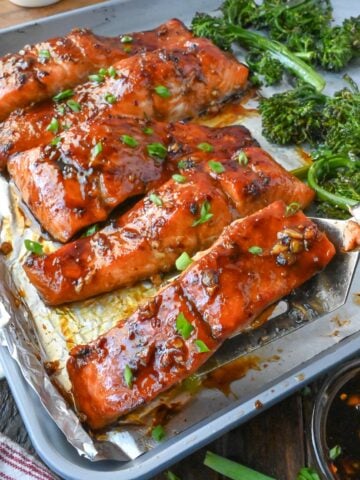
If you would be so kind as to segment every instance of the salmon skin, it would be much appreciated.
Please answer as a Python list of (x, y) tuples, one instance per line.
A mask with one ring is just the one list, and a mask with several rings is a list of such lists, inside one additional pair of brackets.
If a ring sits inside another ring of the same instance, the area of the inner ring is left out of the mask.
[(123, 59), (143, 51), (154, 50), (192, 37), (192, 35), (179, 20), (173, 19), (153, 30), (110, 38), (98, 36), (86, 29), (75, 29), (66, 36), (56, 38), (33, 45), (24, 47), (18, 54), (8, 54), (0, 59), (0, 120), (4, 120), (12, 111), (49, 98), (61, 91), (75, 86), (87, 80), (88, 75), (101, 68), (106, 68)]
[(172, 47), (170, 43), (163, 49), (138, 54), (122, 61), (115, 65), (115, 75), (104, 76), (104, 81), (86, 83), (73, 90), (65, 91), (65, 99), (57, 101), (46, 102), (12, 114), (0, 126), (0, 168), (5, 168), (7, 160), (13, 154), (44, 144), (60, 141), (59, 132), (94, 118), (98, 121), (110, 114), (155, 119), (162, 121), (175, 121), (192, 117), (223, 102), (244, 90), (248, 76), (248, 69), (233, 57), (223, 52), (205, 38), (193, 39), (183, 41), (182, 46)]
[(241, 150), (247, 161), (240, 165), (237, 152), (232, 157), (216, 159), (221, 168), (217, 173), (212, 170), (213, 152), (207, 152), (208, 161), (185, 160), (180, 163), (182, 179), (181, 183), (172, 179), (151, 192), (131, 209), (107, 227), (91, 236), (77, 240), (62, 247), (49, 255), (40, 256), (32, 254), (28, 257), (24, 265), (25, 272), (44, 300), (52, 305), (81, 300), (121, 287), (130, 285), (159, 273), (172, 270), (176, 259), (184, 250), (190, 255), (209, 246), (221, 233), (224, 227), (234, 219), (252, 213), (277, 199), (282, 199), (287, 203), (297, 202), (303, 207), (309, 205), (315, 196), (310, 188), (287, 172), (259, 147), (248, 147)]
[[(191, 124), (171, 124), (127, 118), (110, 117), (101, 122), (95, 121), (77, 126), (64, 134), (62, 142), (56, 146), (39, 147), (14, 156), (8, 161), (8, 170), (19, 189), (24, 200), (40, 223), (54, 238), (63, 242), (67, 241), (79, 230), (94, 223), (106, 220), (112, 209), (131, 197), (145, 193), (167, 181), (178, 169), (177, 163), (182, 158), (192, 158), (192, 162), (206, 161), (213, 157), (227, 159), (241, 148), (257, 144), (247, 129), (239, 126), (213, 129)], [(199, 145), (209, 145), (210, 153), (202, 151)]]
[(72, 392), (78, 414), (93, 429), (100, 429), (115, 422), (119, 417), (152, 400), (162, 392), (196, 371), (230, 335), (249, 326), (254, 318), (267, 307), (292, 291), (325, 267), (336, 253), (334, 247), (323, 233), (301, 211), (288, 217), (285, 203), (278, 201), (247, 218), (235, 221), (225, 229), (219, 240), (181, 275), (157, 294), (149, 303), (138, 309), (135, 313), (90, 344), (77, 346), (71, 350), (67, 368), (72, 385)]

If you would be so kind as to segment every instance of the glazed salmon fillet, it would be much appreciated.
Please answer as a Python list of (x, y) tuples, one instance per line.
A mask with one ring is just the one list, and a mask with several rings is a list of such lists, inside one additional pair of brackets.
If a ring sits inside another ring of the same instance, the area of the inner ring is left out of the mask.
[[(167, 181), (178, 169), (178, 161), (182, 158), (192, 158), (192, 162), (210, 161), (212, 157), (228, 159), (239, 149), (258, 144), (245, 127), (237, 126), (213, 129), (197, 125), (176, 123), (171, 124), (127, 118), (110, 117), (101, 122), (95, 121), (75, 127), (63, 135), (61, 144), (54, 146), (39, 147), (12, 157), (8, 163), (8, 170), (20, 190), (22, 197), (42, 226), (46, 230), (56, 239), (63, 242), (68, 241), (76, 232), (94, 223), (106, 220), (112, 209), (131, 197), (145, 193)], [(204, 144), (211, 152), (200, 150)]]
[(0, 59), (0, 120), (4, 120), (12, 111), (49, 98), (61, 91), (75, 86), (87, 80), (88, 75), (101, 68), (106, 68), (123, 59), (145, 50), (150, 51), (187, 40), (193, 36), (179, 20), (173, 19), (151, 31), (141, 32), (110, 38), (98, 36), (86, 29), (75, 29), (66, 36), (56, 38), (33, 45), (24, 47), (18, 54), (8, 54)]
[(183, 160), (180, 164), (182, 178), (180, 183), (172, 178), (168, 182), (151, 192), (131, 209), (109, 225), (91, 236), (79, 239), (63, 246), (51, 254), (40, 256), (31, 253), (24, 265), (25, 272), (44, 300), (52, 305), (81, 300), (121, 287), (130, 285), (159, 273), (172, 270), (178, 256), (184, 251), (190, 255), (209, 246), (221, 233), (224, 227), (236, 218), (252, 213), (277, 199), (282, 199), (288, 204), (295, 202), (304, 207), (310, 204), (315, 194), (310, 188), (287, 172), (259, 147), (248, 147), (240, 150), (247, 160), (246, 164), (239, 164), (237, 152), (233, 157), (217, 161), (223, 171), (216, 173), (211, 169), (211, 155), (208, 151), (208, 161)]
[(169, 45), (164, 49), (142, 53), (121, 61), (115, 65), (115, 76), (106, 75), (103, 82), (88, 82), (75, 89), (62, 92), (62, 100), (46, 102), (13, 114), (0, 125), (0, 168), (5, 168), (8, 158), (15, 153), (53, 142), (60, 142), (59, 132), (94, 118), (99, 121), (110, 114), (155, 119), (162, 121), (175, 121), (192, 117), (223, 102), (244, 90), (247, 83), (248, 69), (233, 57), (223, 52), (208, 40), (199, 38), (185, 41), (182, 48), (174, 49)]
[(325, 267), (336, 253), (334, 247), (323, 233), (301, 212), (288, 216), (286, 205), (279, 201), (248, 217), (234, 222), (225, 229), (218, 241), (176, 279), (164, 288), (151, 300), (132, 315), (90, 344), (77, 346), (71, 350), (67, 368), (72, 385), (72, 392), (76, 408), (82, 419), (93, 429), (100, 429), (115, 422), (119, 417), (152, 400), (159, 394), (193, 373), (204, 363), (231, 334), (249, 327), (253, 319), (267, 307), (292, 291)]

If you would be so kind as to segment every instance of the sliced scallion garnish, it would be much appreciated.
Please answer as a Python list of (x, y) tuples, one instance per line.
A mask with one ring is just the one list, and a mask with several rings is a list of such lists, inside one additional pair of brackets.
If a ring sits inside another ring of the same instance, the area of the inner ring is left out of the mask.
[(162, 425), (156, 425), (152, 430), (151, 434), (153, 439), (158, 442), (162, 441), (165, 438), (166, 434), (164, 429)]
[(54, 116), (51, 121), (47, 127), (46, 130), (51, 132), (55, 134), (58, 132), (59, 128), (59, 122)]
[(263, 253), (263, 249), (259, 246), (254, 246), (256, 245), (249, 247), (248, 252), (254, 255), (261, 255)]
[(163, 202), (159, 196), (154, 193), (150, 193), (152, 194), (149, 194), (149, 198), (151, 202), (158, 206), (162, 206), (163, 204)]
[(212, 160), (211, 159), (208, 163), (209, 166), (212, 171), (219, 174), (219, 173), (223, 173), (225, 170), (224, 166), (220, 162)]
[(161, 97), (163, 98), (167, 98), (171, 97), (171, 93), (167, 87), (162, 85), (159, 85), (154, 88), (154, 89), (157, 94)]
[(150, 156), (164, 160), (167, 155), (167, 149), (165, 146), (158, 142), (153, 142), (155, 143), (148, 144), (147, 147), (147, 151)]
[(68, 89), (61, 92), (60, 92), (52, 98), (56, 102), (58, 102), (72, 97), (74, 93), (72, 89)]
[(198, 339), (194, 341), (197, 347), (199, 353), (205, 353), (210, 351), (210, 349), (208, 347), (202, 340)]
[(214, 147), (210, 144), (206, 142), (203, 142), (197, 145), (198, 149), (204, 152), (212, 152), (214, 149)]
[(173, 173), (172, 178), (176, 183), (185, 183), (187, 179), (184, 175), (178, 174), (174, 174)]
[(111, 104), (111, 105), (115, 103), (117, 99), (116, 98), (114, 95), (110, 93), (106, 93), (104, 97), (105, 101), (110, 104)]
[(213, 213), (211, 211), (211, 206), (210, 202), (206, 201), (202, 204), (200, 212), (200, 217), (196, 220), (193, 222), (192, 226), (194, 227), (198, 225), (202, 224), (208, 221), (213, 217)]
[(175, 267), (176, 265), (177, 270), (182, 271), (186, 269), (193, 261), (187, 252), (183, 252), (177, 259), (175, 262)]
[(129, 365), (126, 365), (124, 371), (124, 381), (128, 388), (132, 388), (133, 378), (133, 373)]
[(238, 162), (240, 165), (244, 165), (244, 166), (248, 164), (248, 158), (245, 152), (241, 151), (238, 155)]
[(24, 241), (25, 248), (30, 252), (37, 255), (43, 255), (43, 247), (40, 243), (27, 239)]
[(129, 135), (125, 134), (123, 135), (121, 135), (120, 140), (126, 145), (132, 148), (136, 148), (138, 146), (139, 142), (133, 137)]
[(74, 112), (77, 113), (81, 111), (81, 105), (76, 101), (71, 99), (66, 102), (68, 107)]
[(189, 338), (190, 337), (193, 330), (194, 330), (194, 326), (189, 322), (188, 321), (185, 316), (181, 311), (177, 316), (176, 321), (176, 329), (185, 340)]

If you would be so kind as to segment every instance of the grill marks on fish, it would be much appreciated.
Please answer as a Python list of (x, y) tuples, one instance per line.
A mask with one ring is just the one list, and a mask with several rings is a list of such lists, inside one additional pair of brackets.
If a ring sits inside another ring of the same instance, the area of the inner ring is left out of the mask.
[[(240, 149), (257, 143), (246, 128), (237, 126), (214, 129), (191, 124), (171, 124), (110, 116), (102, 122), (95, 121), (81, 125), (64, 134), (63, 140), (59, 146), (39, 147), (15, 156), (8, 162), (8, 170), (22, 194), (23, 199), (44, 228), (56, 239), (65, 242), (81, 229), (94, 223), (106, 220), (112, 209), (131, 197), (145, 193), (167, 181), (173, 173), (178, 172), (178, 162), (182, 159), (191, 159), (192, 165), (205, 163), (214, 157), (224, 161), (230, 158)], [(151, 155), (148, 150), (149, 146), (161, 144), (165, 150), (166, 157)], [(199, 150), (198, 145), (206, 142), (212, 146), (213, 151), (209, 153)], [(100, 152), (94, 154), (94, 146), (101, 144)], [(128, 143), (124, 143), (124, 137), (128, 139)], [(25, 170), (30, 175), (24, 175)]]
[[(77, 410), (92, 429), (100, 429), (114, 422), (121, 416), (151, 400), (161, 393), (197, 370), (233, 332), (244, 329), (269, 305), (290, 292), (326, 266), (334, 255), (335, 249), (323, 233), (319, 232), (316, 226), (300, 212), (288, 217), (285, 204), (279, 201), (244, 219), (235, 221), (225, 229), (218, 241), (181, 275), (157, 294), (147, 306), (139, 309), (127, 319), (88, 345), (77, 346), (71, 351), (67, 366), (72, 385), (72, 392)], [(304, 248), (299, 250), (293, 263), (278, 265), (273, 249), (283, 232), (290, 229), (297, 231), (302, 238)], [(262, 247), (262, 255), (254, 255), (249, 250), (254, 244)], [(308, 229), (312, 231), (311, 240), (305, 243), (305, 236)], [(131, 381), (126, 381), (125, 369), (131, 371)]]
[[(287, 172), (259, 147), (250, 146), (242, 150), (248, 158), (247, 165), (240, 165), (237, 160), (239, 153), (225, 157), (215, 157), (224, 167), (223, 173), (215, 173), (210, 170), (208, 162), (203, 160), (204, 152), (199, 157), (192, 155), (191, 169), (180, 170), (186, 178), (185, 183), (178, 183), (172, 179), (150, 193), (130, 210), (109, 226), (89, 237), (74, 241), (47, 256), (30, 255), (24, 266), (26, 273), (45, 301), (54, 305), (83, 299), (143, 280), (157, 273), (166, 272), (173, 268), (176, 258), (184, 251), (191, 255), (197, 251), (208, 247), (221, 233), (224, 227), (240, 216), (247, 215), (271, 203), (275, 199), (282, 199), (288, 204), (296, 201), (304, 208), (313, 200), (314, 194), (311, 189)], [(205, 222), (196, 223), (201, 216), (205, 204), (210, 215)], [(261, 185), (256, 196), (247, 187), (255, 181)], [(268, 179), (264, 182), (264, 170)], [(260, 163), (262, 168), (257, 172)]]
[[(179, 20), (173, 19), (151, 31), (139, 32), (112, 38), (98, 36), (86, 29), (75, 29), (66, 36), (56, 38), (33, 45), (24, 47), (19, 53), (7, 55), (0, 59), (0, 120), (4, 120), (12, 111), (46, 99), (65, 89), (71, 88), (87, 80), (88, 75), (101, 68), (106, 68), (121, 60), (129, 57), (140, 52), (152, 50), (181, 42), (188, 38), (193, 38), (191, 34)], [(122, 42), (128, 38), (131, 42)]]
[[(244, 89), (247, 81), (248, 69), (233, 57), (223, 52), (206, 39), (194, 39), (169, 42), (164, 49), (141, 53), (119, 62), (115, 65), (117, 73), (115, 77), (107, 76), (102, 83), (85, 83), (75, 89), (71, 101), (77, 104), (74, 112), (67, 100), (60, 102), (47, 102), (13, 113), (0, 127), (0, 168), (5, 168), (7, 160), (12, 154), (49, 143), (54, 139), (54, 133), (47, 129), (53, 118), (59, 123), (59, 133), (65, 128), (70, 128), (94, 117), (98, 121), (110, 114), (173, 121), (190, 118), (213, 106), (220, 104)], [(157, 87), (166, 87), (165, 95), (163, 90), (157, 91)]]

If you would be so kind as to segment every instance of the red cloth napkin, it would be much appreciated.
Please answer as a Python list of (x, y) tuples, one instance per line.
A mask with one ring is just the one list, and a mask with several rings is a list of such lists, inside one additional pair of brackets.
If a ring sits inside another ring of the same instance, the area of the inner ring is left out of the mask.
[(9, 480), (58, 480), (58, 477), (53, 474), (44, 466), (22, 448), (1, 434), (0, 435), (0, 479)]

